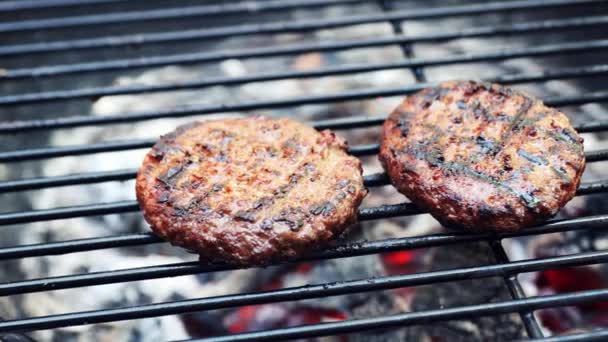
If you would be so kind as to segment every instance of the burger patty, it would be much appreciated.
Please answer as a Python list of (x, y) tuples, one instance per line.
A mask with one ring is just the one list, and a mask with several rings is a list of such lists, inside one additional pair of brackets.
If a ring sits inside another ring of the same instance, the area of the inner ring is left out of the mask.
[(367, 192), (363, 185), (361, 162), (356, 158), (348, 155), (346, 142), (327, 129), (321, 132), (292, 120), (256, 117), (191, 123), (180, 127), (160, 139), (146, 156), (138, 173), (136, 183), (137, 197), (146, 219), (155, 233), (175, 245), (181, 246), (200, 254), (202, 260), (221, 261), (237, 264), (263, 264), (272, 260), (295, 256), (340, 235), (347, 226), (356, 221), (357, 209)]
[(515, 230), (538, 223), (556, 214), (575, 194), (585, 167), (583, 140), (572, 127), (567, 117), (558, 110), (545, 106), (541, 101), (526, 94), (495, 84), (457, 81), (444, 83), (434, 88), (428, 88), (406, 98), (385, 121), (379, 158), (395, 187), (417, 205), (427, 210), (445, 226), (476, 230)]

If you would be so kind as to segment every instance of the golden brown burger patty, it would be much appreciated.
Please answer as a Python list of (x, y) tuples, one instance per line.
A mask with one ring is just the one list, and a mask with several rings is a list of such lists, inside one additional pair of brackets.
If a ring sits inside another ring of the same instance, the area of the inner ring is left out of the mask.
[(205, 260), (216, 260), (239, 264), (257, 264), (296, 255), (326, 242), (342, 233), (345, 228), (356, 220), (358, 207), (367, 192), (363, 185), (361, 162), (346, 153), (346, 142), (328, 130), (321, 132), (289, 119), (252, 118), (197, 122), (180, 127), (160, 139), (146, 156), (137, 176), (136, 189), (137, 197), (146, 219), (156, 234), (176, 245), (195, 251)]
[(414, 203), (427, 210), (444, 225), (475, 230), (514, 230), (537, 223), (554, 215), (574, 196), (585, 167), (582, 139), (572, 127), (567, 117), (558, 110), (545, 106), (541, 101), (523, 93), (495, 84), (468, 82), (448, 82), (434, 88), (428, 88), (406, 98), (384, 123), (380, 159), (393, 184)]

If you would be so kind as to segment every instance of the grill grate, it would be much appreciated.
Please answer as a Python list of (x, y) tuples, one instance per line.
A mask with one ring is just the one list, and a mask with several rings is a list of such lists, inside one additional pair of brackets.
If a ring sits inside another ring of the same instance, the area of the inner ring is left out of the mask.
[[(217, 62), (232, 58), (240, 59), (296, 55), (303, 53), (399, 46), (405, 59), (398, 62), (349, 65), (306, 71), (293, 71), (231, 77), (219, 77), (173, 84), (130, 86), (116, 86), (26, 93), (0, 96), (0, 107), (11, 109), (15, 106), (94, 98), (105, 96), (177, 91), (269, 81), (324, 77), (393, 69), (410, 69), (417, 83), (396, 88), (361, 90), (277, 100), (261, 100), (229, 105), (211, 105), (95, 116), (76, 115), (52, 119), (34, 119), (0, 122), (0, 134), (21, 134), (70, 128), (138, 122), (149, 120), (370, 99), (377, 97), (409, 94), (430, 85), (423, 68), (480, 62), (501, 61), (524, 57), (549, 57), (592, 52), (603, 53), (608, 47), (608, 40), (589, 40), (430, 58), (415, 57), (412, 48), (414, 43), (434, 43), (462, 39), (570, 31), (607, 26), (608, 16), (588, 16), (469, 28), (458, 31), (409, 36), (402, 30), (401, 23), (406, 20), (421, 20), (559, 8), (581, 8), (608, 2), (597, 0), (525, 0), (451, 6), (403, 11), (394, 9), (391, 1), (376, 1), (382, 13), (321, 20), (252, 24), (215, 28), (137, 34), (36, 43), (22, 43), (0, 47), (0, 58), (6, 58), (190, 41), (201, 41), (251, 35), (305, 32), (373, 23), (390, 23), (394, 35), (389, 37), (183, 54), (2, 70), (1, 83), (64, 77), (80, 77), (86, 74), (125, 71), (177, 64), (182, 65)], [(511, 262), (500, 241), (508, 238), (604, 228), (608, 222), (607, 214), (550, 221), (543, 225), (519, 232), (471, 234), (446, 233), (339, 245), (285, 263), (341, 258), (470, 242), (488, 242), (497, 260), (496, 264), (315, 285), (119, 308), (0, 321), (0, 333), (28, 331), (177, 314), (189, 312), (304, 299), (498, 276), (503, 278), (513, 300), (507, 301), (302, 326), (217, 337), (214, 341), (276, 340), (323, 336), (508, 313), (519, 313), (530, 340), (562, 341), (577, 340), (600, 340), (608, 335), (606, 329), (574, 336), (545, 338), (533, 312), (539, 309), (608, 300), (608, 289), (527, 298), (517, 278), (518, 274), (555, 268), (608, 263), (608, 251), (597, 251)], [(254, 14), (339, 5), (345, 6), (375, 3), (371, 0), (266, 0), (218, 5), (205, 5), (0, 23), (0, 33), (16, 35), (43, 30), (61, 30), (192, 17), (198, 18), (234, 14)], [(0, 284), (0, 297), (20, 294), (239, 269), (229, 264), (201, 265), (195, 261), (171, 264), (25, 280)], [(159, 238), (150, 233), (137, 233), (0, 248), (0, 260), (56, 255), (113, 248), (161, 243)], [(0, 162), (7, 163), (146, 148), (157, 139), (134, 139), (82, 145), (44, 147), (0, 152)], [(122, 201), (0, 214), (0, 225), (7, 225), (139, 211), (136, 201)], [(0, 193), (129, 180), (135, 177), (135, 168), (0, 182)], [(608, 75), (608, 63), (563, 68), (541, 72), (499, 76), (488, 81), (510, 84), (520, 84)], [(70, 0), (48, 0), (42, 1), (0, 2), (0, 13), (19, 13), (44, 8), (66, 8), (121, 3), (125, 0), (90, 0), (84, 3)], [(360, 221), (421, 214), (412, 204), (402, 203), (359, 209)], [(385, 116), (363, 116), (309, 122), (313, 127), (343, 130), (381, 125)], [(553, 106), (573, 106), (608, 101), (607, 90), (582, 94), (547, 98), (544, 102)], [(577, 196), (608, 192), (608, 180), (581, 184)], [(608, 130), (607, 120), (587, 122), (577, 125), (578, 132), (603, 132)], [(379, 149), (377, 144), (351, 146), (350, 152), (358, 156), (375, 155)], [(386, 174), (378, 173), (365, 176), (365, 186), (375, 187), (389, 184)], [(587, 162), (608, 161), (608, 148), (586, 152)]]

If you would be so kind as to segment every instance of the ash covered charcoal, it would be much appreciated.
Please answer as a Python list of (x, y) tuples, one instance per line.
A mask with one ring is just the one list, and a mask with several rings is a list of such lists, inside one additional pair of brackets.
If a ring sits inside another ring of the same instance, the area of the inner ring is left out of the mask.
[[(365, 301), (352, 308), (351, 313), (354, 318), (361, 318), (378, 317), (386, 315), (402, 313), (407, 311), (408, 305), (392, 292), (385, 291), (383, 292), (376, 292)], [(351, 334), (348, 338), (348, 342), (390, 342), (407, 341), (407, 331), (404, 329), (392, 329), (380, 330)]]
[[(313, 268), (308, 273), (296, 273), (288, 274), (284, 280), (284, 286), (299, 286), (307, 284), (317, 284), (330, 283), (351, 280), (373, 278), (385, 275), (380, 258), (374, 254), (370, 256), (365, 256), (323, 261), (314, 264)], [(354, 307), (363, 303), (373, 297), (374, 293), (368, 292), (366, 293), (355, 293), (346, 295), (300, 301), (301, 302), (286, 303), (287, 306), (297, 305), (298, 306), (308, 306), (316, 308), (335, 309), (347, 312)]]
[[(404, 312), (408, 309), (407, 303), (393, 291), (373, 291), (301, 301), (285, 303), (285, 307), (291, 308), (298, 307), (306, 307), (314, 309), (337, 310), (344, 313), (346, 319), (376, 317)], [(347, 280), (368, 279), (372, 283), (374, 278), (386, 276), (380, 256), (375, 255), (338, 259), (319, 262), (307, 273), (298, 273), (286, 276), (285, 286), (296, 286), (306, 284), (333, 283)], [(350, 334), (345, 337), (350, 341), (372, 341), (376, 342), (385, 341), (404, 341), (404, 330), (391, 329), (383, 332), (366, 332)]]
[[(407, 340), (416, 341), (430, 340), (439, 342), (446, 341), (452, 342), (487, 341), (510, 341), (520, 339), (525, 336), (525, 330), (517, 313), (497, 316), (487, 316), (468, 320), (439, 322), (428, 325), (407, 327)], [(421, 311), (462, 306), (472, 305), (511, 300), (510, 293), (501, 277), (488, 278), (440, 283), (417, 288), (411, 306), (411, 311)], [(436, 249), (429, 263), (429, 270), (450, 269), (460, 267), (469, 267), (496, 263), (492, 252), (486, 242), (463, 244)]]

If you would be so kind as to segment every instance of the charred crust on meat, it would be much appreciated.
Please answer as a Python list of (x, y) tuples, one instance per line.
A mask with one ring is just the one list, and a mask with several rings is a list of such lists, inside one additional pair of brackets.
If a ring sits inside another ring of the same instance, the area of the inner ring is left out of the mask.
[(327, 201), (322, 206), (322, 210), (321, 214), (325, 217), (327, 217), (331, 215), (335, 210), (336, 208), (333, 202)]
[(325, 217), (329, 216), (334, 212), (336, 208), (334, 204), (329, 201), (327, 201), (312, 207), (309, 211), (312, 215), (321, 215)]
[(494, 153), (498, 152), (497, 149), (496, 141), (492, 139), (487, 139), (480, 135), (475, 138), (475, 142), (480, 148), (482, 153)]
[(309, 163), (305, 163), (304, 166), (305, 174), (308, 175), (309, 175), (315, 172), (316, 170), (316, 166), (313, 164)]
[(467, 109), (467, 104), (466, 102), (462, 100), (459, 100), (455, 102), (456, 107), (459, 109), (463, 110)]
[[(572, 198), (578, 186), (585, 163), (581, 139), (571, 126), (566, 116), (557, 110), (547, 107), (540, 101), (526, 94), (495, 84), (451, 81), (407, 97), (385, 122), (379, 157), (393, 184), (414, 202), (425, 208), (444, 225), (471, 230), (515, 230), (536, 224), (552, 216)], [(402, 134), (401, 127), (407, 125), (407, 134)], [(403, 113), (411, 113), (402, 124)]]
[(484, 204), (481, 204), (479, 208), (479, 214), (480, 218), (488, 220), (490, 220), (493, 218), (494, 214), (494, 210), (490, 207)]
[(355, 194), (357, 190), (357, 188), (353, 185), (349, 185), (347, 188), (347, 192), (350, 194)]
[(270, 219), (264, 219), (261, 223), (260, 225), (261, 229), (266, 230), (271, 230), (273, 227), (273, 221)]
[[(137, 175), (136, 188), (137, 198), (146, 220), (156, 234), (174, 244), (200, 254), (202, 260), (211, 260), (240, 265), (256, 265), (299, 255), (338, 236), (357, 219), (357, 209), (367, 192), (363, 185), (361, 162), (347, 153), (347, 143), (329, 130), (320, 132), (292, 120), (257, 117), (244, 119), (228, 119), (185, 125), (161, 137), (147, 155)], [(317, 215), (310, 213), (315, 203), (319, 207)]]
[(234, 214), (235, 219), (238, 220), (242, 221), (251, 222), (251, 223), (256, 222), (256, 218), (255, 213), (251, 210), (240, 210)]
[(564, 180), (565, 184), (569, 184), (571, 181), (570, 176), (569, 178), (568, 174), (562, 167), (558, 166), (551, 166), (551, 170), (561, 178)]
[(509, 172), (513, 170), (512, 162), (512, 158), (511, 155), (507, 154), (505, 154), (502, 159), (503, 161), (503, 167), (504, 171)]
[(351, 180), (346, 179), (342, 179), (336, 184), (335, 188), (338, 190), (342, 189), (348, 185), (349, 185), (350, 181)]
[(179, 165), (174, 167), (169, 168), (165, 174), (159, 176), (158, 179), (160, 181), (167, 186), (172, 187), (174, 184), (177, 177), (176, 176), (182, 171), (184, 166), (183, 165)]
[(541, 156), (537, 156), (529, 153), (523, 150), (518, 150), (517, 153), (525, 159), (537, 165), (547, 165), (550, 163), (546, 159)]
[(169, 192), (162, 192), (159, 197), (157, 202), (160, 203), (165, 203), (169, 201), (170, 197), (170, 196)]
[(274, 201), (272, 197), (264, 197), (257, 200), (253, 203), (252, 209), (256, 209), (254, 210), (260, 209), (264, 207), (266, 207), (272, 204)]
[(407, 117), (413, 113), (405, 113), (405, 116), (401, 116), (396, 122), (396, 128), (400, 129), (401, 135), (406, 138), (409, 132), (409, 126)]

